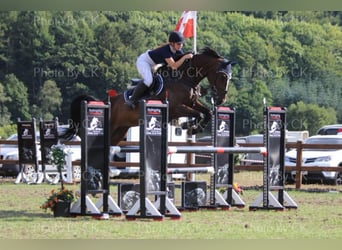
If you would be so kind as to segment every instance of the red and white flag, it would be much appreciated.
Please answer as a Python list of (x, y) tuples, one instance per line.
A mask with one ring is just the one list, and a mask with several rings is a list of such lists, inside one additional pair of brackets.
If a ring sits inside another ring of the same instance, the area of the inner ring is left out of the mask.
[(196, 27), (196, 11), (184, 11), (182, 14), (181, 18), (179, 19), (177, 23), (174, 31), (177, 31), (182, 33), (185, 38), (195, 37)]

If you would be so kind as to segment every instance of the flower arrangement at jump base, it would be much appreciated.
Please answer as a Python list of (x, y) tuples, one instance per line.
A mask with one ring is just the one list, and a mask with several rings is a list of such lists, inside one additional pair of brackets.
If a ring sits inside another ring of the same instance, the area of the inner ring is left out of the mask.
[[(64, 212), (66, 217), (68, 215), (71, 202), (73, 202), (75, 197), (73, 191), (65, 188), (64, 185), (62, 175), (62, 170), (66, 163), (66, 158), (67, 154), (65, 152), (65, 145), (62, 144), (52, 145), (50, 155), (51, 163), (57, 168), (60, 178), (61, 187), (58, 191), (52, 190), (50, 195), (47, 199), (41, 206), (45, 211), (50, 208), (54, 213), (55, 216), (63, 216)], [(62, 206), (62, 214), (59, 215), (57, 209)]]
[(50, 196), (47, 199), (40, 207), (46, 211), (49, 209), (52, 211), (54, 211), (56, 203), (61, 202), (69, 202), (69, 204), (74, 201), (74, 196), (73, 191), (65, 188), (64, 189), (60, 189), (57, 191), (53, 189), (52, 188)]

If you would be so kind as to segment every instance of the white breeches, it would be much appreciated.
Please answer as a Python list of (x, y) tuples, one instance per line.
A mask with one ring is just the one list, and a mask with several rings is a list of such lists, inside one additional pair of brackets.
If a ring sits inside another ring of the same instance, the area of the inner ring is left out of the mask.
[(152, 68), (155, 64), (148, 54), (148, 51), (142, 54), (137, 58), (136, 65), (138, 71), (143, 80), (143, 81), (146, 86), (150, 87), (153, 81)]

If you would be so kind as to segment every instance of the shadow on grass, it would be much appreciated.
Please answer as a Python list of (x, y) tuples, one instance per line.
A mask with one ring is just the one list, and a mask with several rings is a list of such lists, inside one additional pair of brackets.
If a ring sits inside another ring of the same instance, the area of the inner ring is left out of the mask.
[(37, 218), (50, 218), (54, 216), (49, 212), (40, 212), (36, 213), (27, 211), (18, 211), (4, 210), (0, 210), (0, 220), (3, 221), (16, 221), (20, 220), (31, 221), (35, 220)]

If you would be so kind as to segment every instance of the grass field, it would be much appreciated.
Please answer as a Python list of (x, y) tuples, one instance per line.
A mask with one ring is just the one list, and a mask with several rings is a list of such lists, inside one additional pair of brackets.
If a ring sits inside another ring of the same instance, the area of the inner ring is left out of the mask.
[[(51, 189), (60, 187), (46, 184), (37, 185), (13, 184), (13, 180), (0, 179), (0, 239), (7, 239), (342, 239), (342, 186), (303, 185), (303, 190), (298, 191), (292, 186), (286, 186), (289, 195), (295, 200), (299, 207), (295, 209), (280, 211), (249, 211), (248, 207), (261, 192), (261, 189), (253, 188), (246, 188), (241, 196), (247, 205), (244, 209), (232, 208), (228, 211), (220, 210), (201, 210), (192, 212), (183, 211), (181, 220), (171, 220), (166, 217), (163, 221), (143, 220), (127, 221), (124, 216), (118, 217), (112, 217), (108, 220), (95, 220), (90, 217), (62, 218), (54, 218), (51, 212), (45, 212), (39, 208), (49, 193)], [(235, 180), (245, 187), (259, 187), (261, 183), (261, 173), (243, 172), (235, 174)], [(111, 189), (112, 196), (116, 201), (116, 186)], [(78, 185), (67, 186), (75, 191), (79, 189)]]

